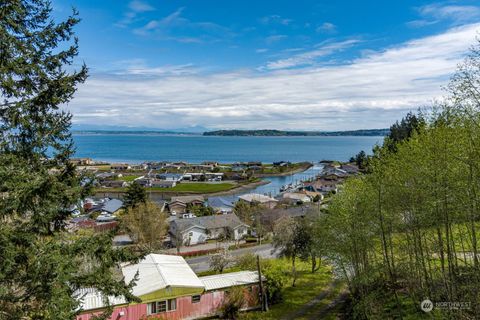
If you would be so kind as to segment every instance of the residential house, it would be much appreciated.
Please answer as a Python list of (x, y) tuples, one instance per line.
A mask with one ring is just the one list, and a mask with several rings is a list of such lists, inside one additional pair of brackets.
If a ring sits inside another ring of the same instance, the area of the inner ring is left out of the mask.
[(360, 171), (358, 166), (353, 164), (342, 164), (340, 167), (340, 168), (349, 174), (354, 175), (358, 174)]
[(119, 163), (117, 164), (111, 164), (110, 166), (111, 170), (115, 170), (120, 171), (130, 170), (131, 168), (132, 167), (128, 164), (125, 164)]
[(185, 177), (181, 174), (175, 173), (162, 173), (156, 175), (156, 178), (161, 180), (178, 182), (182, 180)]
[(151, 184), (151, 187), (169, 188), (175, 187), (177, 184), (177, 182), (176, 181), (160, 180), (153, 180)]
[(206, 174), (202, 173), (189, 172), (184, 174), (184, 180), (193, 181), (204, 181), (206, 180), (205, 175)]
[(121, 180), (106, 180), (101, 182), (101, 185), (105, 187), (112, 188), (121, 188), (129, 186), (127, 185), (129, 184), (125, 181)]
[(333, 192), (337, 192), (337, 185), (340, 183), (336, 180), (322, 178), (320, 178), (316, 180), (305, 185), (305, 189), (309, 191), (319, 192), (326, 193)]
[(232, 213), (235, 206), (235, 202), (239, 199), (238, 198), (234, 196), (229, 196), (231, 197), (224, 196), (226, 197), (212, 197), (208, 198), (208, 206), (214, 209), (215, 212), (225, 214)]
[(174, 219), (170, 224), (170, 235), (177, 240), (175, 241), (184, 245), (193, 245), (206, 242), (209, 239), (216, 239), (222, 236), (225, 236), (233, 240), (239, 240), (246, 236), (248, 231), (249, 226), (245, 224), (233, 213), (231, 214), (206, 216), (183, 219)]
[(71, 163), (77, 165), (87, 166), (92, 165), (95, 163), (91, 158), (73, 158), (68, 161)]
[(231, 167), (231, 170), (235, 172), (241, 172), (246, 170), (248, 166), (244, 163), (236, 162), (237, 163), (233, 163)]
[(136, 179), (135, 178), (134, 182), (144, 187), (151, 187), (154, 180), (155, 179), (144, 177), (140, 177)]
[(334, 175), (339, 176), (337, 177), (344, 178), (348, 176), (348, 175), (347, 171), (344, 170), (336, 167), (327, 167), (323, 169), (322, 174), (323, 176)]
[(310, 202), (311, 200), (311, 199), (307, 194), (299, 192), (286, 192), (281, 196), (285, 199), (287, 199), (296, 202)]
[(258, 294), (258, 287), (259, 277), (256, 271), (243, 271), (203, 277), (198, 277), (186, 262), (183, 257), (170, 255), (150, 254), (136, 264), (125, 264), (121, 270), (124, 280), (127, 284), (136, 279), (135, 283), (130, 292), (142, 301), (129, 304), (124, 297), (105, 296), (94, 288), (87, 288), (78, 290), (74, 293), (80, 303), (81, 311), (76, 320), (90, 320), (107, 309), (107, 303), (114, 308), (109, 320), (118, 320), (165, 319), (171, 320), (182, 319), (197, 319), (218, 316), (229, 289), (233, 287), (244, 287), (244, 303), (241, 310), (247, 310), (259, 307)]
[(203, 196), (179, 196), (177, 197), (172, 197), (170, 202), (168, 204), (169, 210), (171, 214), (180, 214), (187, 213), (187, 206), (203, 206), (205, 202), (205, 200)]
[(210, 181), (222, 181), (224, 176), (224, 173), (205, 173), (205, 180)]
[(251, 204), (258, 203), (266, 207), (271, 209), (275, 207), (279, 201), (271, 197), (260, 194), (252, 193), (249, 194), (245, 194), (238, 197), (239, 201), (243, 201), (248, 203)]

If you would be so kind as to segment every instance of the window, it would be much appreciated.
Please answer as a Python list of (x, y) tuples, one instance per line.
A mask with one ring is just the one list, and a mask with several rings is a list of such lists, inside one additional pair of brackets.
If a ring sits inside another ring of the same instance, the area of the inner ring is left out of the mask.
[(199, 303), (201, 299), (201, 295), (196, 295), (192, 296), (192, 303)]
[(172, 311), (176, 310), (176, 299), (170, 299), (168, 300), (158, 301), (150, 303), (147, 306), (147, 314), (151, 315), (152, 314), (156, 314), (165, 312), (170, 311)]

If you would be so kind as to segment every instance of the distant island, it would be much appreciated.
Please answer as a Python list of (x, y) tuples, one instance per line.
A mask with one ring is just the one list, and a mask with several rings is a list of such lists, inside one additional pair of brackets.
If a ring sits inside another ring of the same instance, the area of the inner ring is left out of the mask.
[(383, 136), (388, 135), (390, 129), (367, 129), (348, 131), (334, 131), (330, 132), (326, 131), (291, 131), (275, 130), (263, 129), (261, 130), (220, 130), (204, 132), (203, 135), (206, 136)]

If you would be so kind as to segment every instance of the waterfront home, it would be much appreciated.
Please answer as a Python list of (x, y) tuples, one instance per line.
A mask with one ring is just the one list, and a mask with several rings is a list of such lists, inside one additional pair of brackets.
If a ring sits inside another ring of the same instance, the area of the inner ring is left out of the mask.
[(190, 206), (203, 206), (205, 202), (205, 200), (203, 196), (178, 196), (176, 197), (172, 197), (168, 205), (169, 210), (172, 215), (179, 214), (187, 213), (187, 207)]
[(183, 245), (193, 245), (206, 242), (209, 239), (216, 239), (220, 237), (225, 237), (232, 240), (239, 240), (246, 236), (248, 231), (249, 226), (242, 222), (234, 213), (230, 214), (206, 216), (190, 218), (177, 219), (173, 219), (170, 224), (169, 232), (176, 242)]
[(324, 176), (334, 175), (338, 177), (343, 178), (347, 177), (348, 175), (347, 171), (344, 170), (336, 167), (327, 167), (323, 169), (322, 174)]
[(343, 170), (349, 174), (352, 175), (358, 174), (359, 172), (360, 171), (358, 166), (353, 164), (342, 164), (340, 167), (341, 170)]
[(160, 173), (162, 174), (157, 174), (156, 177), (158, 179), (168, 181), (173, 181), (178, 182), (184, 179), (184, 175), (176, 173)]
[(99, 173), (94, 176), (99, 180), (115, 179), (117, 177), (123, 177), (121, 176), (123, 175), (112, 172), (102, 172), (104, 173)]
[(257, 203), (271, 209), (275, 207), (279, 201), (271, 197), (265, 195), (253, 193), (249, 193), (251, 194), (245, 194), (238, 197), (239, 201), (243, 201), (249, 203), (249, 204), (253, 204)]
[(307, 194), (299, 192), (287, 192), (282, 194), (283, 199), (287, 199), (296, 202), (310, 202), (311, 200), (311, 199)]
[(277, 162), (273, 162), (273, 166), (276, 167), (283, 167), (288, 166), (292, 163), (291, 162), (281, 161)]
[(247, 169), (247, 164), (238, 162), (234, 163), (233, 163), (231, 167), (231, 170), (235, 172), (241, 172)]
[(148, 165), (145, 163), (141, 163), (143, 164), (139, 164), (131, 165), (131, 168), (129, 169), (139, 171), (143, 171), (148, 169)]
[(207, 165), (215, 167), (219, 166), (219, 163), (215, 161), (206, 161), (202, 162), (203, 165)]
[(205, 180), (210, 181), (222, 181), (224, 176), (224, 173), (205, 173)]
[(132, 167), (128, 164), (116, 163), (118, 164), (111, 164), (110, 167), (111, 170), (124, 171), (132, 169), (130, 168)]
[(204, 181), (206, 180), (205, 175), (206, 174), (202, 173), (188, 172), (188, 173), (183, 174), (184, 180), (191, 181)]
[(339, 182), (336, 180), (321, 178), (318, 179), (312, 182), (305, 185), (305, 189), (310, 191), (323, 192), (321, 193), (337, 192), (337, 186)]
[(87, 166), (92, 165), (95, 163), (91, 158), (72, 158), (68, 161), (71, 163), (75, 165)]
[(95, 289), (91, 288), (78, 289), (74, 294), (80, 303), (81, 312), (75, 319), (80, 320), (89, 320), (107, 309), (107, 304), (113, 306), (113, 311), (109, 319), (114, 320), (171, 319), (197, 319), (218, 316), (222, 306), (228, 294), (228, 290), (234, 287), (244, 287), (244, 303), (241, 309), (247, 310), (259, 307), (258, 294), (258, 287), (259, 277), (256, 271), (243, 271), (203, 277), (198, 277), (181, 256), (154, 254), (149, 254), (137, 264), (126, 264), (120, 269), (126, 284), (136, 278), (135, 285), (131, 288), (131, 293), (140, 299), (140, 303), (128, 303), (124, 297), (105, 296)]

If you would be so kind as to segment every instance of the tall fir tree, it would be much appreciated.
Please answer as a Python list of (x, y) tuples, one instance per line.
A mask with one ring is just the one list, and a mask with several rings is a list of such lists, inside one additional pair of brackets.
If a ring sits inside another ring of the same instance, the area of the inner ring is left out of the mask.
[(129, 292), (129, 287), (116, 277), (113, 270), (121, 263), (138, 259), (130, 251), (112, 249), (112, 234), (98, 234), (83, 236), (67, 232), (65, 226), (71, 214), (71, 210), (88, 191), (88, 187), (80, 185), (81, 179), (69, 159), (74, 152), (73, 142), (70, 134), (71, 114), (60, 108), (72, 99), (78, 85), (86, 80), (88, 70), (84, 64), (78, 71), (71, 67), (78, 52), (77, 40), (72, 29), (80, 21), (76, 11), (63, 22), (57, 23), (51, 18), (52, 9), (49, 0), (8, 0), (0, 2), (0, 92), (2, 97), (0, 106), (0, 319), (74, 319), (79, 310), (79, 303), (75, 294), (77, 289), (86, 287), (95, 288), (106, 295), (125, 295), (128, 300), (136, 300)]

